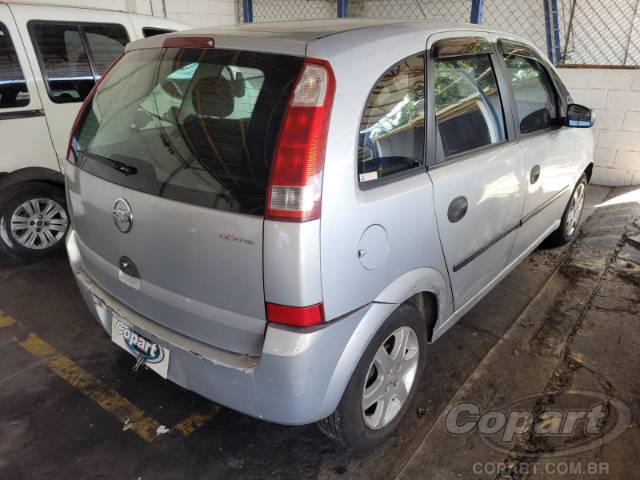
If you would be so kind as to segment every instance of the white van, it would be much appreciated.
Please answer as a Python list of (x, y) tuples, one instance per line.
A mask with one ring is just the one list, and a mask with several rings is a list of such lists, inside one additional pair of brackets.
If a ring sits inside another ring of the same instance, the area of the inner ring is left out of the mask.
[(125, 44), (137, 39), (189, 28), (184, 24), (150, 16), (103, 10), (21, 4), (0, 4), (0, 251), (19, 258), (32, 258), (54, 253), (64, 247), (63, 239), (69, 224), (64, 197), (62, 166), (66, 156), (70, 129), (81, 105), (95, 83), (123, 52)]

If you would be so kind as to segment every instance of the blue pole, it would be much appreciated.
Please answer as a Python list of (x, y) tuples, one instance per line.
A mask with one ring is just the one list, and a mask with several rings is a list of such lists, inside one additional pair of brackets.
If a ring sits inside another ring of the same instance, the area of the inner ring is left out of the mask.
[(476, 24), (480, 24), (483, 22), (484, 0), (472, 0), (470, 20), (470, 23)]
[(545, 21), (546, 40), (547, 46), (547, 54), (550, 61), (552, 62), (554, 61), (553, 54), (553, 44), (551, 30), (551, 23), (549, 7), (549, 0), (541, 0), (543, 1)]
[(348, 17), (348, 0), (338, 0), (337, 3), (337, 17), (340, 18), (344, 18)]
[(560, 37), (558, 15), (558, 9), (557, 0), (551, 0), (551, 10), (553, 26), (554, 54), (554, 59), (553, 63), (556, 65), (559, 65), (561, 60), (561, 54)]
[(253, 21), (253, 8), (252, 0), (243, 0), (243, 22), (246, 23), (252, 23)]

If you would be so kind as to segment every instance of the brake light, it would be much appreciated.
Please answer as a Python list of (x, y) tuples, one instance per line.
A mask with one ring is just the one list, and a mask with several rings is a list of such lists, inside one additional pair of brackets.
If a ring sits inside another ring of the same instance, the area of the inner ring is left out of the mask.
[(207, 37), (194, 37), (187, 36), (183, 37), (170, 37), (165, 39), (163, 43), (163, 48), (198, 48), (202, 49), (213, 48), (215, 43), (213, 38)]
[(299, 327), (306, 327), (316, 325), (322, 323), (324, 319), (322, 304), (318, 304), (305, 307), (299, 307), (287, 306), (270, 303), (266, 303), (266, 308), (267, 320), (270, 322)]
[(330, 64), (323, 60), (306, 58), (287, 109), (281, 132), (277, 144), (267, 196), (266, 219), (302, 222), (320, 218), (322, 177), (330, 115), (335, 91), (335, 80)]
[(124, 57), (124, 53), (114, 60), (114, 61), (105, 71), (102, 76), (98, 79), (83, 102), (74, 121), (70, 134), (66, 158), (68, 161), (72, 150), (72, 140), (75, 135), (81, 121), (86, 112), (87, 107), (92, 101), (99, 86), (102, 81), (117, 63)]

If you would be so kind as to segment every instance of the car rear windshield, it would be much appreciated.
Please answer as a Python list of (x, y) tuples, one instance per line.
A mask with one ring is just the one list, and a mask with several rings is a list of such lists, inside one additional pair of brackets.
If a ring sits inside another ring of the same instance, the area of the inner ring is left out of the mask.
[(95, 96), (87, 108), (72, 140), (72, 149), (78, 165), (89, 173), (128, 188), (179, 201), (222, 210), (263, 216), (270, 169), (285, 110), (294, 84), (302, 64), (302, 58), (272, 54), (220, 49), (186, 49), (170, 48), (134, 50), (125, 55), (100, 85)]

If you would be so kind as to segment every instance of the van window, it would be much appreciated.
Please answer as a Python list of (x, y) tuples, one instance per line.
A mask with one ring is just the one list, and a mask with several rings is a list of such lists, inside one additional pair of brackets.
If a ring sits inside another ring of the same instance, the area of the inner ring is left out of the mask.
[(95, 175), (128, 188), (187, 203), (234, 212), (263, 215), (271, 165), (286, 106), (302, 63), (302, 57), (219, 49), (169, 49), (135, 50), (126, 54), (100, 86), (86, 112), (72, 141), (72, 151), (80, 167)]
[(411, 169), (422, 164), (424, 159), (425, 121), (425, 69), (424, 54), (419, 54), (407, 58), (390, 68), (378, 81), (367, 98), (360, 126), (358, 153), (358, 171), (360, 184), (370, 182), (393, 174)]
[(90, 60), (94, 68), (96, 78), (99, 79), (111, 65), (124, 51), (124, 47), (128, 42), (128, 36), (126, 31), (121, 25), (89, 25), (82, 27), (86, 35)]
[(482, 147), (503, 142), (506, 138), (503, 109), (491, 60), (489, 55), (472, 55), (466, 56), (437, 59), (435, 63), (435, 98), (436, 120), (445, 157), (449, 157)]
[(143, 35), (145, 38), (163, 34), (170, 33), (174, 32), (175, 30), (159, 28), (151, 27), (143, 27), (142, 32), (143, 30)]
[(116, 58), (121, 55), (128, 40), (126, 30), (121, 25), (86, 25), (51, 23), (32, 23), (30, 27), (33, 41), (37, 51), (50, 97), (56, 103), (78, 102), (84, 99), (95, 83)]
[(558, 98), (550, 78), (544, 67), (537, 61), (530, 58), (513, 55), (505, 55), (505, 61), (515, 100), (521, 134), (526, 134), (560, 125), (558, 109)]
[(30, 98), (24, 76), (17, 57), (16, 52), (8, 31), (5, 25), (0, 22), (0, 108), (15, 108), (25, 106), (29, 104)]

